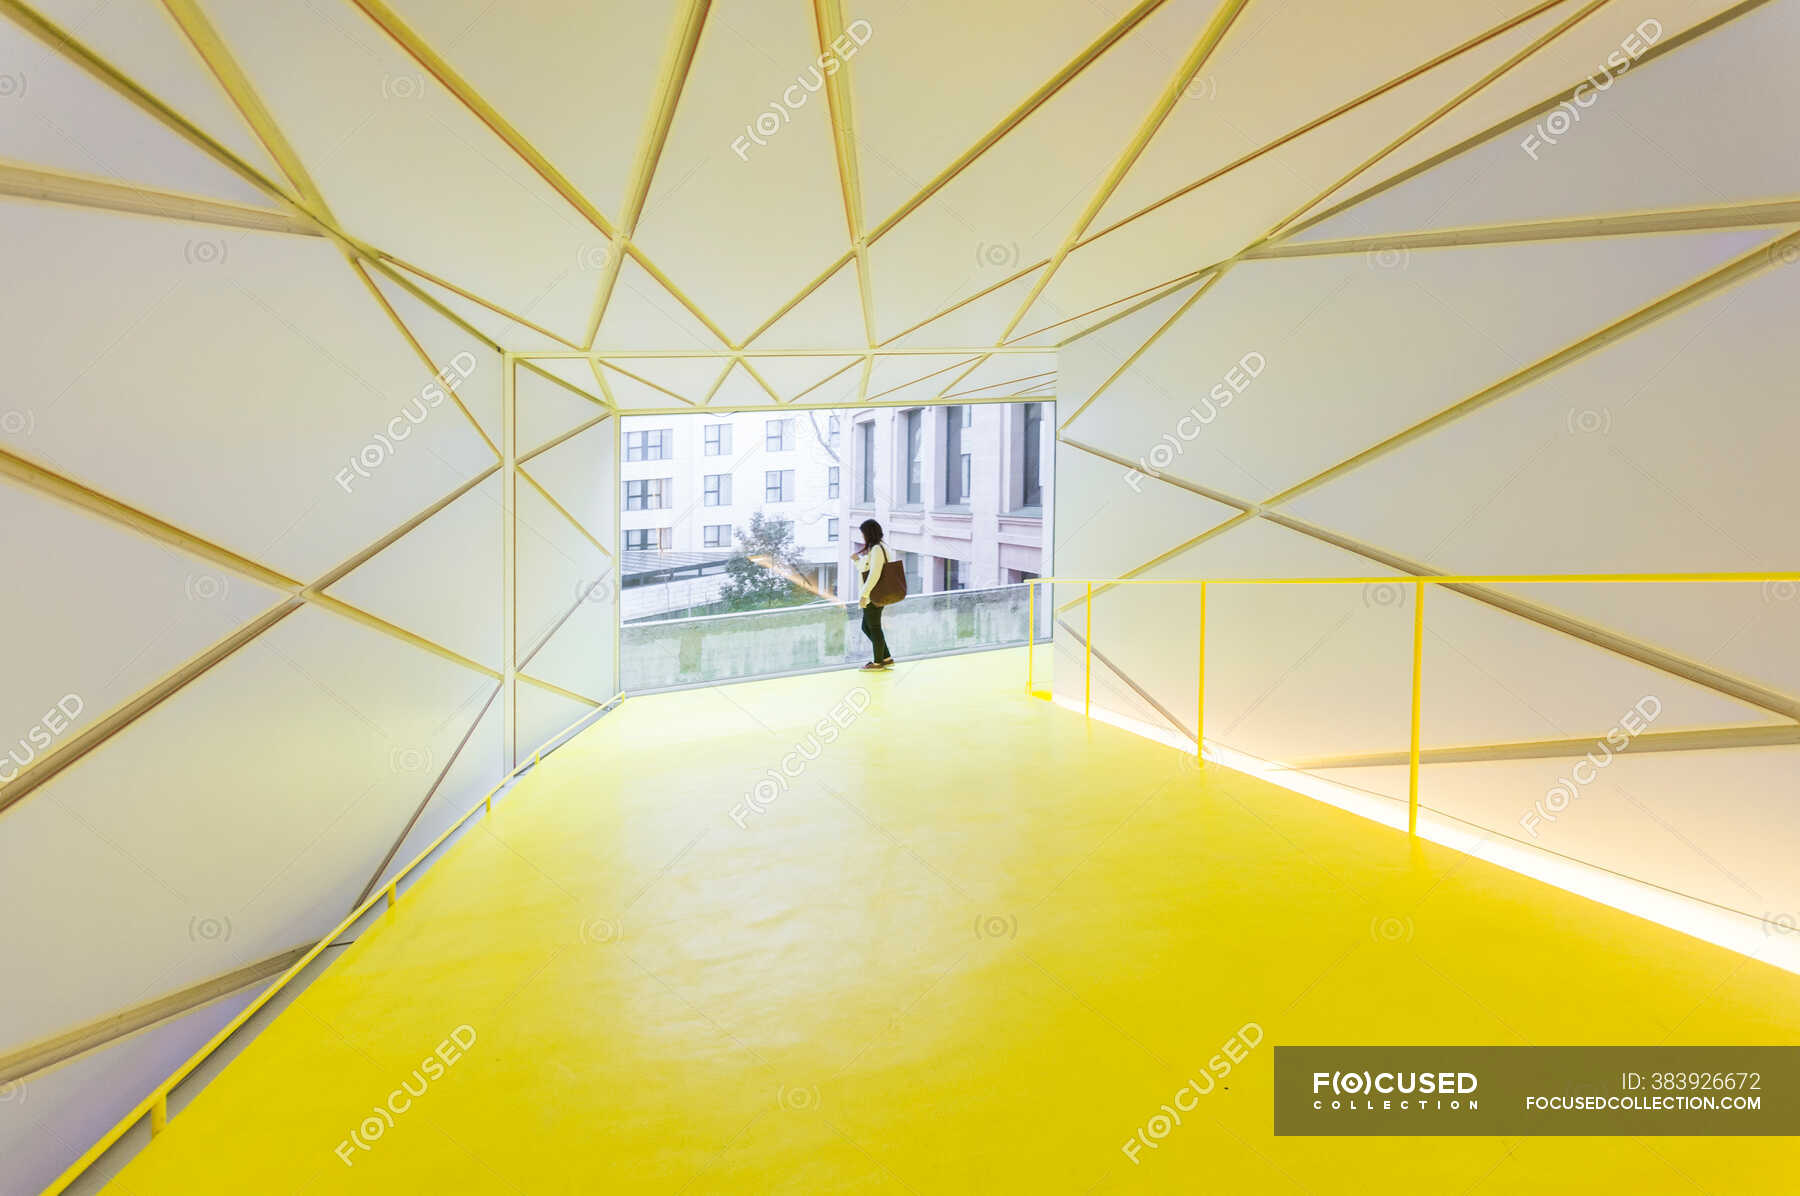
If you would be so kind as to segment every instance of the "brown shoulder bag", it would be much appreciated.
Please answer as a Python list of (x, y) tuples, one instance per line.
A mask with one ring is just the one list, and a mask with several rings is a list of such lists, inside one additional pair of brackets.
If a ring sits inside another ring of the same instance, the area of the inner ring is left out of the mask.
[(883, 555), (886, 562), (870, 596), (871, 605), (885, 607), (897, 603), (907, 596), (907, 582), (903, 563), (893, 557), (882, 544)]

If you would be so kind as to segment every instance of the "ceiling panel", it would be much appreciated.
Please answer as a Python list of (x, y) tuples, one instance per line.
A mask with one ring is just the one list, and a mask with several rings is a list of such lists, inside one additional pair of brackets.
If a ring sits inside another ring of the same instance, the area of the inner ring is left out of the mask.
[[(1655, 44), (1666, 46), (1688, 29), (1733, 6), (1725, 0), (1679, 0), (1653, 10), (1606, 4), (1318, 206), (1320, 212), (1468, 140), (1548, 98), (1570, 102), (1579, 117), (1556, 144), (1525, 149), (1523, 129), (1505, 131), (1479, 153), (1464, 156), (1429, 180), (1409, 185), (1412, 201), (1359, 231), (1388, 231), (1456, 224), (1717, 201), (1748, 185), (1757, 199), (1795, 190), (1792, 157), (1761, 152), (1775, 113), (1791, 110), (1793, 87), (1789, 70), (1800, 15), (1784, 0), (1772, 2), (1634, 69), (1631, 56), (1648, 51), (1648, 34), (1661, 30)], [(1582, 82), (1609, 83), (1608, 88), (1582, 107), (1571, 96)], [(1548, 123), (1548, 113), (1528, 126)], [(1627, 64), (1619, 73), (1608, 61)]]
[(1129, 388), (1111, 387), (1077, 427), (1081, 437), (1134, 459), (1182, 424), (1183, 456), (1169, 467), (1181, 477), (1205, 481), (1194, 469), (1221, 456), (1258, 483), (1262, 500), (1454, 404), (1746, 252), (1767, 234), (1736, 231), (1415, 252), (1389, 260), (1380, 255), (1246, 263), (1231, 272), (1137, 361)]
[(596, 4), (586, 0), (531, 0), (528, 19), (518, 5), (496, 5), (484, 0), (389, 0), (391, 6), (431, 49), (441, 55), (595, 206), (612, 221), (619, 220), (644, 124), (654, 100), (664, 46), (676, 6), (652, 4)]
[(501, 140), (347, 0), (271, 7), (257, 0), (207, 0), (208, 11), (338, 219), (352, 234), (473, 291), (504, 309), (573, 339), (583, 336), (597, 286), (593, 261), (608, 252), (608, 241)]
[[(9, 20), (0, 21), (0, 93), (6, 104), (6, 119), (0, 122), (0, 158), (25, 165), (266, 208), (277, 206), (265, 191), (225, 166)], [(188, 98), (205, 94), (206, 79), (177, 72)], [(267, 159), (252, 159), (252, 164), (268, 167)]]
[(877, 336), (885, 339), (1000, 281), (1022, 267), (1050, 256), (1074, 227), (1082, 211), (1153, 106), (1210, 17), (1214, 6), (1201, 0), (1169, 0), (1159, 10), (872, 247), (870, 253), (877, 298)]
[(845, 250), (849, 240), (826, 99), (815, 65), (821, 54), (810, 6), (785, 0), (715, 0), (693, 61), (693, 85), (684, 91), (635, 238), (689, 292), (698, 306), (733, 338), (744, 337)]
[(848, 0), (848, 16), (870, 23), (868, 46), (851, 64), (869, 224), (885, 220), (1112, 26), (1140, 6), (1128, 0), (1098, 0), (1052, 7), (1026, 0), (988, 0), (976, 6), (951, 0)]

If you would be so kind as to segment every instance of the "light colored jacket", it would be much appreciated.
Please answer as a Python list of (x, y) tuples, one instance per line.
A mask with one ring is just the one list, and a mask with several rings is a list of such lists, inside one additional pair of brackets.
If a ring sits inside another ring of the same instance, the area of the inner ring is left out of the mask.
[(872, 592), (890, 558), (885, 541), (877, 544), (864, 555), (862, 562), (862, 579), (859, 600), (859, 606), (867, 606)]

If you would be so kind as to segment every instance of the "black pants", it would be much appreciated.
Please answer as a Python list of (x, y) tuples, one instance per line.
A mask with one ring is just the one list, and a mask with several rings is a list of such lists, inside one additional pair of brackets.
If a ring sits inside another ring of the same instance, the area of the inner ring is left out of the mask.
[(863, 608), (861, 628), (871, 642), (874, 662), (881, 663), (891, 659), (888, 647), (882, 627), (882, 607), (871, 604)]

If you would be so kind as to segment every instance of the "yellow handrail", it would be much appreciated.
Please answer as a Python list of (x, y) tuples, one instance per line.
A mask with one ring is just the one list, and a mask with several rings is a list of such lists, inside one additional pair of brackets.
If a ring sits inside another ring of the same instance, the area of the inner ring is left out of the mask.
[(42, 1196), (58, 1196), (141, 1119), (150, 1117), (152, 1138), (167, 1128), (169, 1094), (328, 947), (339, 936), (381, 900), (391, 909), (397, 900), (399, 883), (479, 811), (491, 812), (493, 797), (520, 773), (538, 766), (544, 753), (552, 750), (586, 723), (620, 703), (627, 696), (621, 691), (551, 737), (530, 756), (522, 759), (478, 801), (392, 877), (386, 885), (374, 891), (261, 994), (212, 1037), (45, 1188)]
[[(1128, 585), (1192, 585), (1200, 587), (1200, 605), (1195, 755), (1203, 763), (1208, 588), (1221, 585), (1323, 586), (1412, 584), (1415, 594), (1413, 627), (1408, 798), (1408, 834), (1418, 835), (1423, 667), (1424, 598), (1427, 586), (1556, 584), (1711, 584), (1800, 583), (1800, 571), (1771, 572), (1543, 574), (1398, 575), (1271, 577), (1147, 578), (1042, 577), (1025, 580), (1030, 589), (1028, 608), (1036, 612), (1036, 586), (1063, 584), (1084, 586), (1084, 595), (1065, 604), (1064, 611), (1080, 602), (1084, 607), (1084, 716), (1092, 718), (1093, 604), (1095, 588)], [(1036, 640), (1035, 617), (1027, 639), (1027, 690), (1032, 686)]]

